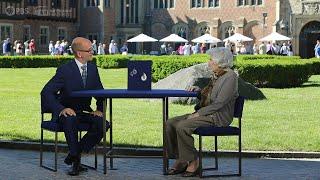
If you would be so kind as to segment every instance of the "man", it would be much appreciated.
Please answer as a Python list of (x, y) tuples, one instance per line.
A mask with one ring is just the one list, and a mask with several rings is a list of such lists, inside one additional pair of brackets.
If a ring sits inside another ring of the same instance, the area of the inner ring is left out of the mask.
[(320, 48), (320, 39), (317, 39), (315, 47), (314, 46), (315, 56), (316, 58), (320, 58), (320, 52), (319, 54)]
[[(87, 170), (81, 166), (81, 152), (89, 152), (94, 146), (100, 142), (103, 136), (103, 100), (97, 97), (97, 110), (93, 111), (90, 107), (91, 102), (91, 98), (76, 98), (70, 97), (71, 92), (75, 91), (93, 89), (103, 89), (96, 65), (92, 63), (93, 51), (91, 42), (87, 39), (81, 37), (77, 37), (72, 42), (71, 46), (75, 59), (65, 64), (58, 68), (53, 78), (46, 84), (41, 93), (41, 102), (42, 106), (51, 111), (55, 117), (59, 117), (58, 120), (63, 126), (65, 136), (69, 149), (69, 153), (64, 162), (69, 165), (72, 165), (72, 169), (67, 173), (73, 176), (78, 175), (80, 171)], [(77, 127), (80, 122), (83, 123), (88, 123), (92, 126), (85, 136), (78, 143), (78, 131)], [(59, 101), (56, 97), (59, 92)]]

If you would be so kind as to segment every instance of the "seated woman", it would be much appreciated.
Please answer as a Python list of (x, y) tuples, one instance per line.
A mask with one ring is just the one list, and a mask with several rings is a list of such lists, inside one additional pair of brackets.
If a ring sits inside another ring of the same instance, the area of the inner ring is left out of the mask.
[(173, 166), (167, 174), (172, 175), (182, 173), (182, 177), (189, 177), (198, 175), (199, 171), (198, 167), (199, 165), (197, 154), (197, 152), (194, 146), (194, 140), (192, 136), (193, 133), (196, 128), (206, 126), (211, 126), (224, 127), (229, 125), (232, 123), (234, 110), (235, 101), (238, 96), (238, 78), (236, 73), (231, 68), (233, 65), (233, 56), (230, 50), (224, 47), (212, 48), (208, 53), (211, 57), (208, 63), (209, 68), (212, 69), (213, 75), (207, 86), (201, 90), (199, 87), (192, 86), (186, 90), (191, 91), (198, 91), (201, 96), (200, 101), (195, 108), (196, 111), (191, 114), (187, 114), (169, 119), (166, 124), (166, 135), (168, 151), (168, 157), (176, 160)]

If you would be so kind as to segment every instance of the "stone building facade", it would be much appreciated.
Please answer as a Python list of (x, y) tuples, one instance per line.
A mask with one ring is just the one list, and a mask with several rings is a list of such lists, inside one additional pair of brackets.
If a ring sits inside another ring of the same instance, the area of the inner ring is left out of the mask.
[[(172, 33), (178, 34), (189, 40), (197, 37), (205, 33), (209, 33), (214, 36), (223, 39), (237, 32), (253, 38), (255, 43), (261, 43), (257, 40), (268, 34), (275, 31), (292, 38), (294, 53), (303, 57), (313, 57), (313, 48), (316, 40), (320, 35), (320, 4), (319, 0), (2, 0), (0, 3), (0, 29), (1, 39), (8, 35), (14, 39), (24, 39), (27, 37), (34, 37), (39, 44), (44, 39), (44, 35), (47, 31), (47, 41), (60, 39), (63, 37), (69, 40), (76, 36), (82, 36), (92, 39), (96, 39), (100, 42), (109, 43), (112, 38), (121, 46), (126, 40), (140, 33), (144, 33), (158, 39), (160, 39)], [(29, 10), (38, 6), (43, 6), (49, 10), (56, 9), (64, 10), (70, 14), (57, 17), (57, 13), (53, 15), (38, 15), (26, 14), (22, 15), (15, 11), (16, 14), (8, 16), (8, 5), (17, 8), (28, 8)], [(129, 43), (129, 50), (132, 52), (141, 52), (141, 44)], [(144, 48), (148, 50), (158, 50), (160, 43), (145, 43)], [(30, 2), (37, 2), (37, 5), (30, 4)], [(21, 3), (12, 3), (12, 1), (16, 1)]]
[(51, 0), (2, 0), (0, 3), (0, 35), (1, 41), (9, 37), (12, 41), (19, 40), (23, 42), (34, 38), (36, 42), (36, 48), (38, 53), (48, 53), (48, 45), (50, 40), (70, 40), (78, 34), (79, 27), (76, 26), (78, 17), (78, 5), (76, 0), (59, 0), (61, 1)]

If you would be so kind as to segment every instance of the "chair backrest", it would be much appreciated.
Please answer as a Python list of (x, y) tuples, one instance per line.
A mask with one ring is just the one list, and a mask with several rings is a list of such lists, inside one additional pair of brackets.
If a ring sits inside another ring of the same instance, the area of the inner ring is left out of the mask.
[(234, 110), (234, 117), (239, 118), (243, 117), (242, 116), (243, 109), (244, 103), (245, 98), (243, 96), (239, 96), (236, 100)]

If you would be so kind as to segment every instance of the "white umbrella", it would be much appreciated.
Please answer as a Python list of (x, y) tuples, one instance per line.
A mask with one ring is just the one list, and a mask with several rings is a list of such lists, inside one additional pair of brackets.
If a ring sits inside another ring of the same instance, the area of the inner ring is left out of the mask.
[(163, 42), (187, 42), (189, 41), (175, 34), (172, 34), (158, 41)]
[(237, 33), (235, 33), (235, 34), (223, 40), (224, 42), (230, 40), (228, 41), (235, 42), (241, 41), (243, 42), (248, 41), (252, 41), (254, 40), (250, 38), (241, 34)]
[(261, 39), (258, 41), (288, 41), (292, 39), (288, 37), (280, 34), (276, 32), (272, 32), (272, 33)]
[(142, 33), (126, 41), (129, 42), (154, 42), (158, 41), (157, 39), (153, 38)]
[(221, 42), (221, 40), (217, 38), (212, 36), (209, 34), (205, 34), (201, 36), (192, 40), (192, 42), (199, 43), (214, 43)]
[(126, 41), (129, 42), (140, 42), (142, 43), (142, 55), (144, 51), (143, 50), (144, 50), (143, 47), (143, 42), (154, 42), (158, 41), (157, 39), (153, 38), (142, 33)]

